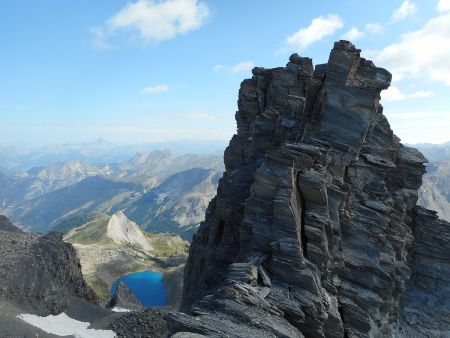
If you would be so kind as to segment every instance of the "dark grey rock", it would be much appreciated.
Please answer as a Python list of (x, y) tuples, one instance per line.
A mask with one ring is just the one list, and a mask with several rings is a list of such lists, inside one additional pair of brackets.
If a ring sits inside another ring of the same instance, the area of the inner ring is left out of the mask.
[(112, 308), (117, 307), (125, 309), (134, 310), (144, 309), (143, 308), (142, 304), (138, 301), (130, 289), (122, 282), (120, 282), (117, 287), (111, 300), (106, 304), (106, 308)]
[(399, 328), (399, 336), (404, 337), (450, 337), (450, 223), (438, 219), (435, 212), (417, 206), (414, 210), (412, 228), (414, 239), (409, 257), (409, 265), (411, 269), (411, 277), (406, 283), (406, 289), (401, 301), (401, 318)]
[(2, 230), (10, 232), (21, 232), (21, 230), (10, 223), (9, 219), (6, 216), (0, 215), (0, 230)]
[(83, 298), (94, 304), (98, 304), (98, 298), (85, 282), (82, 275), (80, 262), (72, 245), (64, 242), (60, 233), (53, 233), (42, 235), (20, 231), (12, 231), (1, 228), (0, 233), (0, 295), (29, 311), (40, 315), (57, 314), (61, 313), (67, 306), (72, 297), (78, 297)]
[[(449, 230), (436, 240), (437, 233), (421, 234), (431, 227), (442, 232), (447, 227), (439, 221), (426, 222), (416, 207), (426, 160), (418, 150), (403, 146), (393, 133), (379, 103), (381, 90), (388, 88), (391, 80), (389, 72), (360, 57), (360, 51), (346, 40), (335, 43), (327, 65), (317, 65), (313, 73), (312, 60), (293, 55), (286, 67), (272, 69), (254, 68), (252, 78), (242, 81), (236, 115), (237, 131), (225, 152), (225, 172), (219, 183), (216, 198), (210, 203), (205, 220), (194, 237), (185, 271), (185, 282), (181, 308), (185, 313), (171, 313), (168, 319), (172, 332), (190, 332), (216, 337), (390, 337), (400, 333), (399, 323), (415, 334), (420, 331), (412, 313), (424, 307), (410, 301), (409, 292), (416, 295), (415, 287), (425, 288), (422, 299), (438, 289), (449, 299), (447, 262)], [(448, 305), (442, 300), (441, 308), (431, 309), (422, 315), (433, 335), (447, 332)], [(417, 253), (434, 243), (440, 248), (431, 250), (432, 265), (426, 268), (421, 265)], [(412, 271), (417, 277), (407, 282)]]
[(169, 332), (165, 318), (167, 314), (161, 310), (149, 309), (131, 312), (129, 313), (125, 313), (115, 316), (108, 324), (101, 327), (103, 329), (113, 330), (116, 334), (118, 338), (165, 338), (169, 336)]

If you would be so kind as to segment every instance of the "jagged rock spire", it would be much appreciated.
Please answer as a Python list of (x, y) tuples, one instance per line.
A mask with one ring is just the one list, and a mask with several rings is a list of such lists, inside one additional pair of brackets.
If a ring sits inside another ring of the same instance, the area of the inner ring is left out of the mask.
[(414, 238), (412, 232), (413, 216), (426, 160), (417, 150), (402, 145), (392, 131), (379, 103), (381, 90), (388, 88), (392, 77), (389, 72), (360, 57), (360, 51), (348, 41), (335, 42), (327, 64), (316, 66), (314, 72), (311, 59), (292, 55), (286, 67), (272, 69), (254, 68), (252, 78), (242, 81), (236, 115), (237, 131), (225, 152), (225, 172), (219, 184), (217, 195), (208, 208), (205, 221), (193, 239), (186, 268), (182, 309), (190, 314), (173, 313), (171, 317), (173, 330), (188, 331), (212, 335), (240, 337), (377, 337), (393, 335), (399, 322), (399, 304), (410, 272), (408, 257)]

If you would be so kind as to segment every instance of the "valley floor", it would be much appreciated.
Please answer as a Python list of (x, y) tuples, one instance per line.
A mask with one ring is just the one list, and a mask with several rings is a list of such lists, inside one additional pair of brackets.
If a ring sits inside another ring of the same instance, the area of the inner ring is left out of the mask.
[[(166, 276), (171, 275), (173, 271), (182, 269), (187, 255), (183, 253), (169, 257), (162, 256), (158, 257), (129, 246), (119, 246), (113, 243), (109, 244), (94, 244), (86, 245), (73, 243), (81, 262), (83, 274), (87, 282), (104, 302), (109, 301), (110, 295), (109, 290), (116, 279), (122, 276), (130, 273), (150, 270), (162, 272)], [(172, 292), (181, 293), (181, 289), (176, 287), (177, 281), (173, 281), (169, 279), (168, 289), (175, 288)], [(177, 306), (178, 300), (168, 296), (169, 304), (173, 307)]]

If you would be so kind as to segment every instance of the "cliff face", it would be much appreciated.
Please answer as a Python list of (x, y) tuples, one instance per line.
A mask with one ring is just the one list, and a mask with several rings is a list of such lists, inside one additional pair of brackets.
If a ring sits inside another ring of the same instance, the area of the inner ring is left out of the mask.
[[(415, 253), (434, 241), (431, 237), (422, 241), (423, 227), (449, 229), (450, 225), (415, 207), (426, 160), (416, 149), (403, 146), (392, 132), (379, 103), (381, 90), (388, 88), (392, 77), (389, 72), (360, 57), (359, 52), (350, 42), (340, 41), (335, 44), (327, 64), (314, 67), (310, 59), (292, 55), (286, 67), (270, 69), (255, 68), (251, 79), (243, 81), (240, 91), (236, 119), (238, 129), (225, 152), (225, 172), (219, 184), (217, 195), (208, 208), (205, 220), (194, 237), (185, 271), (185, 281), (182, 308), (186, 313), (173, 313), (170, 318), (173, 331), (186, 331), (218, 336), (249, 337), (387, 337), (407, 331), (416, 332), (411, 315), (422, 318), (424, 313), (409, 311), (417, 305), (411, 298), (420, 291), (423, 296), (435, 289), (421, 281), (436, 278), (429, 270), (423, 272), (422, 260)], [(441, 257), (443, 251), (424, 257), (447, 272), (449, 262)], [(400, 307), (400, 302), (410, 275), (409, 288)], [(450, 313), (448, 304), (442, 307), (445, 311), (441, 318)], [(449, 327), (448, 319), (440, 327), (441, 332)], [(431, 314), (427, 317), (432, 325), (436, 318)], [(446, 246), (450, 236), (443, 235)]]

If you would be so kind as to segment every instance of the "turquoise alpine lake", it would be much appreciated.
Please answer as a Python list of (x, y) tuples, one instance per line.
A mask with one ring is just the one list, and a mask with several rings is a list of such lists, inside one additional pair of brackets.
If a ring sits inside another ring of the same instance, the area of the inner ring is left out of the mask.
[(111, 295), (113, 295), (119, 283), (122, 282), (130, 289), (143, 306), (162, 306), (167, 304), (166, 295), (166, 289), (163, 283), (163, 273), (152, 271), (146, 271), (144, 272), (138, 272), (125, 275), (117, 279), (113, 284), (111, 288)]

